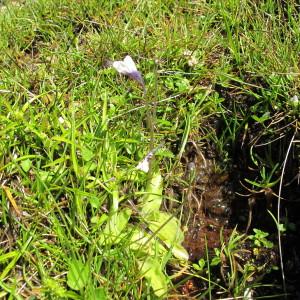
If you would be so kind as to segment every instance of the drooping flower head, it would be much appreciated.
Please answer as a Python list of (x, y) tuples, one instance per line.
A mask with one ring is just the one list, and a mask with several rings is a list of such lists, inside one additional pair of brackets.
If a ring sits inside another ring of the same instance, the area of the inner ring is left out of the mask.
[(160, 147), (163, 147), (164, 143), (161, 143), (155, 148), (149, 151), (146, 156), (145, 156), (143, 160), (140, 161), (136, 167), (137, 170), (140, 170), (146, 173), (148, 173), (150, 169), (150, 165), (151, 161), (158, 150), (162, 148)]
[(121, 74), (129, 76), (132, 79), (136, 81), (145, 89), (145, 84), (143, 78), (141, 74), (137, 69), (135, 64), (132, 58), (128, 55), (123, 59), (125, 60), (121, 61), (116, 61), (112, 62), (112, 66)]
[(136, 167), (136, 169), (140, 170), (146, 173), (148, 173), (150, 168), (150, 162), (154, 155), (155, 150), (154, 152), (153, 150), (151, 151), (146, 155), (142, 161), (140, 161)]

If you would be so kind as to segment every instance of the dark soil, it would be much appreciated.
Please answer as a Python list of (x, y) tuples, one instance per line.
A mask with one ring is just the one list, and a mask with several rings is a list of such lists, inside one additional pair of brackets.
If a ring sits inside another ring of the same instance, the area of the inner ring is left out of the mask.
[[(300, 224), (299, 214), (300, 204), (300, 136), (297, 132), (297, 119), (292, 116), (287, 116), (283, 113), (275, 113), (271, 119), (263, 124), (250, 120), (245, 120), (248, 124), (247, 131), (243, 130), (238, 131), (235, 140), (231, 140), (226, 150), (229, 158), (224, 165), (223, 153), (208, 144), (198, 143), (197, 137), (191, 137), (182, 159), (182, 165), (184, 169), (183, 184), (174, 186), (176, 193), (182, 195), (185, 212), (183, 222), (186, 227), (184, 245), (189, 253), (191, 262), (198, 262), (199, 258), (214, 257), (214, 248), (219, 248), (233, 235), (235, 228), (238, 233), (248, 235), (253, 233), (253, 227), (269, 233), (268, 239), (274, 243), (274, 248), (257, 247), (248, 239), (240, 243), (236, 250), (236, 263), (241, 271), (250, 260), (254, 269), (253, 273), (248, 282), (249, 286), (257, 282), (258, 287), (254, 289), (254, 297), (268, 296), (277, 299), (300, 299), (300, 293), (298, 287), (300, 283), (300, 248), (298, 244)], [(282, 179), (282, 197), (280, 209), (281, 218), (280, 223), (285, 225), (286, 231), (281, 234), (284, 270), (285, 274), (285, 285), (283, 284), (278, 245), (278, 234), (276, 225), (270, 213), (276, 217), (280, 182), (283, 169), (283, 163), (287, 156), (287, 160)], [(180, 278), (184, 283), (179, 285), (178, 292), (185, 297), (191, 297), (202, 294), (208, 289), (208, 283), (198, 278)], [(227, 292), (221, 295), (214, 291), (214, 297), (221, 298), (233, 296), (232, 292), (234, 287), (225, 275), (229, 265), (228, 257), (224, 257), (219, 267), (213, 267), (214, 280), (218, 279), (220, 284), (227, 288)], [(220, 119), (212, 121), (217, 136), (226, 136), (229, 124)], [(244, 114), (251, 114), (252, 99), (242, 99)], [(230, 91), (219, 89), (227, 101), (230, 108)], [(264, 168), (267, 174), (271, 174), (268, 182), (263, 182), (260, 177)], [(249, 181), (261, 182), (261, 186), (253, 186)], [(253, 156), (261, 163), (255, 164)], [(294, 140), (288, 153), (292, 137)], [(278, 270), (273, 270), (273, 266), (277, 266)], [(278, 161), (278, 167), (273, 167)]]

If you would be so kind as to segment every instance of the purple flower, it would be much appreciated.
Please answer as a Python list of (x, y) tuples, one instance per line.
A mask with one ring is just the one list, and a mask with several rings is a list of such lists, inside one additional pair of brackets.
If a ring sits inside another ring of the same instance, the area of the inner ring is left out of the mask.
[(141, 74), (137, 69), (135, 64), (131, 57), (128, 54), (124, 59), (123, 61), (116, 61), (112, 62), (112, 66), (121, 74), (126, 75), (132, 79), (138, 82), (144, 88), (145, 88), (145, 84), (143, 78)]

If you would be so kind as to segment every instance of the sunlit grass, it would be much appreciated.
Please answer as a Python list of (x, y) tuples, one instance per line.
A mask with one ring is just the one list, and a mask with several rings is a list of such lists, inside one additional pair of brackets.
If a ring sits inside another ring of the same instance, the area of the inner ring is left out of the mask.
[[(121, 208), (132, 207), (128, 200), (135, 201), (146, 187), (146, 178), (137, 176), (135, 168), (149, 151), (150, 135), (146, 122), (148, 105), (139, 86), (113, 70), (104, 66), (107, 59), (122, 60), (127, 53), (133, 57), (144, 77), (148, 90), (147, 101), (155, 106), (154, 131), (154, 147), (163, 144), (164, 151), (159, 166), (165, 180), (164, 189), (181, 175), (174, 173), (190, 137), (197, 137), (197, 142), (213, 142), (225, 168), (229, 166), (237, 137), (247, 131), (247, 125), (256, 120), (267, 135), (268, 131), (264, 123), (281, 112), (293, 123), (299, 107), (292, 107), (288, 101), (299, 90), (299, 43), (300, 27), (296, 4), (292, 3), (280, 8), (274, 1), (226, 1), (173, 1), (48, 1), (5, 1), (0, 7), (0, 178), (1, 187), (0, 226), (0, 296), (21, 299), (56, 299), (154, 298), (155, 294), (130, 248), (134, 225), (140, 226), (138, 213), (130, 219), (128, 231), (116, 245), (111, 246), (100, 241), (101, 232), (111, 213), (110, 208), (116, 196)], [(271, 158), (264, 161), (260, 154), (253, 154), (253, 160), (261, 158), (266, 172), (271, 175), (277, 162)], [(210, 119), (217, 117), (222, 120), (224, 128), (220, 136), (208, 124)], [(72, 269), (80, 269), (77, 287), (72, 283)], [(169, 253), (160, 267), (165, 275), (167, 262), (172, 257)], [(244, 291), (237, 288), (236, 296), (241, 296)], [(259, 178), (255, 178), (259, 185), (266, 183)], [(169, 280), (168, 287), (171, 291), (172, 284)], [(221, 94), (224, 89), (230, 92)]]

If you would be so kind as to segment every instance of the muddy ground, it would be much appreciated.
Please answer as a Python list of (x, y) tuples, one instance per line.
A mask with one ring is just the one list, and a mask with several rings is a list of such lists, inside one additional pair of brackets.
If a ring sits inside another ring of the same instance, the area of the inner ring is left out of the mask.
[[(184, 210), (183, 224), (186, 226), (184, 246), (188, 250), (191, 262), (198, 262), (199, 258), (214, 257), (216, 248), (220, 249), (222, 245), (227, 243), (235, 231), (240, 235), (248, 236), (253, 233), (254, 227), (270, 234), (267, 238), (275, 245), (270, 248), (262, 246), (258, 250), (248, 238), (239, 244), (233, 256), (237, 267), (237, 277), (241, 278), (247, 263), (251, 261), (253, 271), (245, 284), (249, 286), (258, 285), (253, 291), (253, 298), (268, 296), (275, 299), (300, 299), (298, 288), (300, 284), (300, 249), (298, 245), (300, 222), (299, 216), (300, 202), (300, 148), (297, 118), (289, 116), (282, 112), (273, 112), (272, 117), (264, 125), (250, 119), (246, 130), (240, 130), (236, 136), (235, 140), (231, 140), (226, 150), (227, 155), (225, 164), (224, 155), (210, 141), (205, 143), (201, 137), (201, 133), (191, 136), (181, 160), (184, 175), (179, 183), (174, 185), (172, 193), (183, 198)], [(214, 299), (219, 299), (234, 296), (234, 285), (238, 283), (230, 280), (227, 275), (230, 270), (230, 263), (227, 256), (223, 254), (220, 265), (212, 268), (215, 275), (214, 279), (227, 288), (226, 292), (216, 289), (212, 292)], [(208, 287), (207, 281), (189, 276), (178, 279), (178, 291), (184, 297), (196, 297), (202, 295), (203, 299)], [(281, 238), (285, 279), (283, 282), (280, 264), (280, 257), (277, 227), (271, 214), (276, 217), (279, 197), (281, 191), (280, 212), (281, 222), (285, 227), (285, 231), (281, 233)], [(216, 136), (220, 137), (225, 136), (229, 125), (220, 118), (210, 121), (210, 125), (215, 131)], [(226, 91), (219, 89), (224, 97), (230, 99), (230, 95)], [(246, 109), (251, 107), (251, 98), (247, 105), (243, 104)], [(261, 179), (264, 174), (269, 174), (268, 178)], [(260, 184), (254, 186), (251, 181)], [(260, 158), (261, 162), (256, 161)]]

